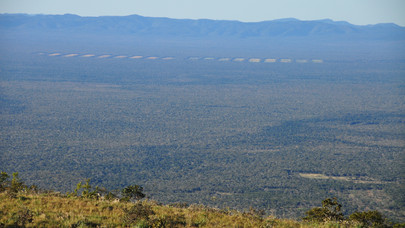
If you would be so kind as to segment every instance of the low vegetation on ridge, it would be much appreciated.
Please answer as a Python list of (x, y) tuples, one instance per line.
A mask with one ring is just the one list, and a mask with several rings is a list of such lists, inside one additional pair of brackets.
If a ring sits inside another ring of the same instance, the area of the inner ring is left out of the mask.
[(1, 172), (0, 179), (0, 227), (341, 227), (404, 227), (405, 224), (393, 224), (388, 222), (380, 212), (376, 211), (357, 212), (345, 217), (341, 211), (342, 205), (337, 202), (336, 198), (328, 198), (322, 202), (322, 207), (310, 209), (305, 217), (300, 221), (284, 219), (278, 219), (272, 216), (265, 216), (265, 211), (252, 209), (242, 212), (236, 210), (211, 208), (201, 205), (189, 205), (181, 203), (164, 205), (148, 200), (141, 200), (145, 197), (141, 186), (135, 185), (128, 186), (121, 191), (111, 192), (99, 187), (92, 187), (88, 178), (83, 185), (81, 181), (74, 191), (66, 194), (49, 191), (39, 190), (35, 185), (27, 186), (20, 179), (17, 173), (13, 173), (12, 178), (5, 172)]

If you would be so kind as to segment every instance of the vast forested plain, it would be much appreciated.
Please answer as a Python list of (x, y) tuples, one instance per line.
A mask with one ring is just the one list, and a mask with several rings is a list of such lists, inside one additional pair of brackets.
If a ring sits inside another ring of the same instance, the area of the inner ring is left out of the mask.
[[(25, 36), (21, 31), (1, 36), (0, 77), (0, 169), (9, 173), (16, 172), (29, 184), (34, 183), (43, 188), (64, 192), (73, 190), (78, 182), (90, 177), (93, 186), (98, 185), (113, 190), (132, 184), (143, 185), (147, 197), (163, 203), (185, 202), (198, 203), (221, 208), (246, 209), (250, 207), (265, 209), (267, 213), (280, 217), (298, 217), (327, 197), (337, 197), (345, 206), (346, 213), (368, 210), (378, 210), (392, 219), (401, 221), (405, 220), (404, 175), (404, 144), (405, 62), (403, 41), (339, 41), (316, 43), (294, 39), (284, 42), (274, 40), (261, 46), (251, 40), (236, 41), (192, 40), (166, 40), (130, 39), (125, 36), (102, 38), (95, 36)], [(241, 58), (292, 58), (292, 63), (254, 63), (246, 61), (218, 61), (220, 57)], [(174, 56), (171, 60), (147, 59), (80, 57), (85, 54), (121, 56)], [(323, 63), (295, 62), (296, 59), (322, 59)], [(56, 57), (48, 55), (55, 52), (64, 54)], [(72, 57), (62, 57), (72, 53), (79, 53)], [(191, 56), (198, 56), (200, 60), (191, 60)], [(208, 56), (215, 60), (203, 60)]]

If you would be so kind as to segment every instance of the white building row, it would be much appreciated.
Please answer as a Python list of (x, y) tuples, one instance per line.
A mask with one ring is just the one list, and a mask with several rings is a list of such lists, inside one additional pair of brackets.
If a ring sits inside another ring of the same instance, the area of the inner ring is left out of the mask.
[[(243, 62), (258, 63), (262, 62), (267, 63), (277, 63), (275, 62), (284, 63), (290, 63), (294, 62), (299, 63), (310, 63), (308, 62), (317, 63), (323, 63), (323, 59), (296, 59), (294, 60), (290, 58), (282, 58), (278, 59), (274, 58), (251, 58), (235, 57), (237, 58), (225, 57), (218, 58), (212, 57), (198, 57), (195, 56), (186, 58), (188, 60), (207, 60), (225, 62)], [(138, 59), (155, 60), (159, 59), (164, 60), (171, 60), (176, 59), (175, 57), (167, 56), (168, 57), (148, 56), (135, 55), (133, 56), (104, 54), (105, 55), (87, 54), (80, 54), (74, 53), (64, 54), (57, 52), (52, 53), (37, 53), (40, 55), (45, 55), (53, 57), (57, 56), (67, 58), (73, 57), (90, 58), (90, 57), (97, 58), (105, 58), (126, 59), (124, 58), (133, 59)]]

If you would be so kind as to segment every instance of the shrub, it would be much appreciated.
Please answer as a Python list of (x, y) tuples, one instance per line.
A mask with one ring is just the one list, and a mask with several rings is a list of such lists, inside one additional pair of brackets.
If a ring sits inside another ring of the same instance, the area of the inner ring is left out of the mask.
[(69, 197), (75, 197), (80, 195), (81, 197), (85, 198), (94, 199), (98, 199), (99, 195), (99, 189), (97, 186), (93, 191), (90, 183), (90, 179), (86, 179), (85, 185), (81, 182), (78, 183), (76, 189), (75, 188), (74, 192), (68, 192), (67, 195)]
[(16, 193), (24, 189), (25, 187), (24, 183), (22, 182), (18, 176), (18, 172), (16, 172), (12, 174), (12, 178), (11, 182), (10, 191)]
[(169, 227), (173, 227), (186, 226), (186, 219), (184, 215), (182, 214), (180, 215), (162, 215), (152, 221), (152, 227), (161, 228)]
[(128, 224), (132, 224), (141, 221), (141, 220), (148, 221), (150, 216), (155, 214), (150, 205), (145, 204), (145, 205), (141, 202), (137, 202), (129, 209), (124, 209), (124, 214), (123, 219), (124, 223)]
[(105, 193), (104, 199), (110, 201), (117, 199), (117, 197), (114, 193), (110, 192), (109, 191), (106, 195)]
[(349, 218), (352, 222), (353, 221), (360, 223), (362, 226), (369, 227), (383, 227), (385, 223), (385, 219), (383, 215), (380, 212), (376, 211), (366, 211), (364, 212), (356, 212), (350, 215)]
[(82, 220), (81, 220), (77, 222), (76, 223), (71, 225), (72, 228), (85, 227), (92, 227), (97, 228), (95, 227), (100, 227), (101, 224), (96, 223), (89, 221), (86, 219)]
[(1, 172), (0, 175), (0, 192), (4, 191), (6, 189), (7, 185), (7, 181), (9, 177), (9, 175), (5, 172)]
[(31, 223), (33, 220), (33, 213), (28, 209), (26, 208), (22, 208), (19, 210), (11, 216), (11, 221), (12, 219), (13, 226), (18, 227), (26, 227), (24, 226), (28, 223)]
[(336, 221), (343, 221), (344, 219), (343, 212), (342, 214), (341, 209), (342, 205), (338, 203), (336, 198), (328, 198), (323, 201), (322, 202), (322, 207), (320, 207), (314, 208), (306, 212), (307, 216), (302, 219), (305, 221), (323, 222)]
[(185, 208), (189, 207), (189, 204), (184, 202), (174, 202), (176, 203), (172, 203), (167, 206), (181, 208)]
[(145, 196), (146, 195), (142, 192), (144, 188), (138, 185), (131, 185), (129, 186), (128, 186), (122, 190), (122, 194), (123, 196), (122, 201), (129, 201), (132, 199), (138, 200), (144, 198)]
[(248, 212), (244, 212), (243, 215), (251, 217), (254, 217), (258, 219), (263, 219), (263, 217), (265, 214), (265, 210), (261, 209), (256, 209), (252, 207), (250, 207)]
[(198, 214), (196, 217), (192, 218), (191, 225), (195, 227), (201, 227), (206, 225), (208, 221), (207, 215), (205, 214)]

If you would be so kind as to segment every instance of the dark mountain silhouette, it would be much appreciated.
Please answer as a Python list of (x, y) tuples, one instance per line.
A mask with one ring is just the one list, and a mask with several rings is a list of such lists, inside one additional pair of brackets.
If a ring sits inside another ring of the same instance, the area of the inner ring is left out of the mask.
[(268, 21), (249, 23), (234, 21), (199, 19), (201, 20), (180, 19), (176, 19), (152, 17), (145, 17), (137, 15), (121, 16), (83, 17), (69, 14), (61, 15), (38, 15), (16, 14), (0, 14), (0, 29), (4, 31), (23, 31), (50, 32), (74, 34), (90, 34), (101, 35), (105, 34), (112, 35), (133, 35), (151, 37), (160, 37), (221, 38), (234, 38), (238, 39), (253, 38), (292, 38), (296, 37), (300, 38), (305, 37), (311, 38), (336, 39), (401, 40), (405, 40), (405, 28), (394, 24), (380, 24), (363, 26), (355, 25), (342, 21), (336, 22), (328, 19), (311, 21), (302, 21), (292, 18)]

